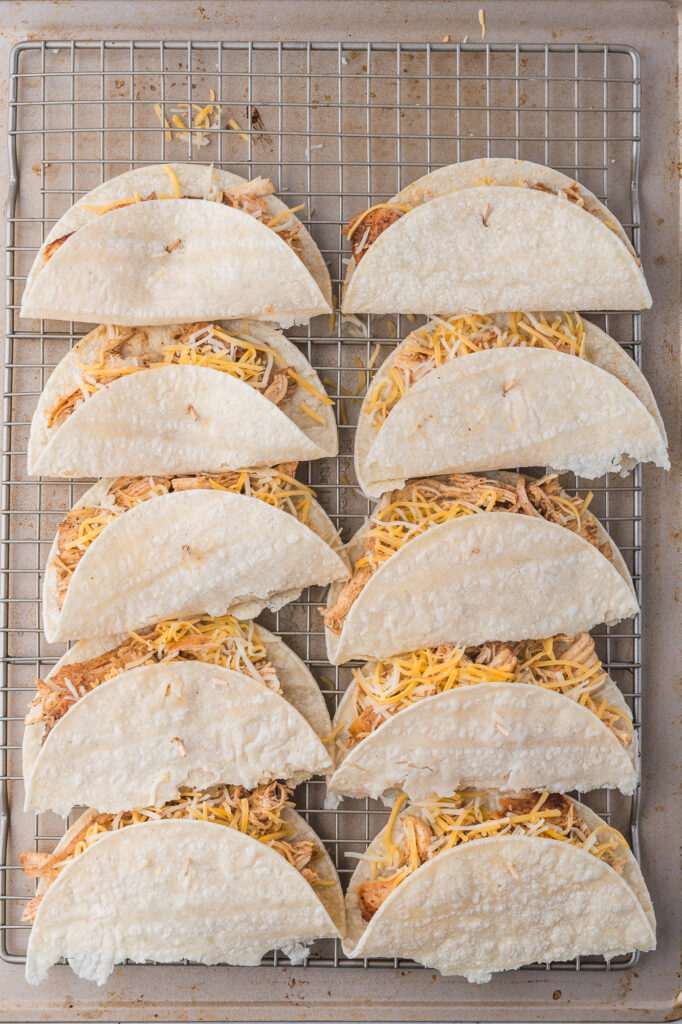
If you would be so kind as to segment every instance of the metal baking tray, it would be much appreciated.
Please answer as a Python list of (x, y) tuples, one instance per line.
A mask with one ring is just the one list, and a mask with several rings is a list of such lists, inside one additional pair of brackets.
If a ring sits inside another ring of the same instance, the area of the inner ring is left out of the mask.
[[(60, 518), (87, 485), (27, 478), (25, 457), (29, 422), (39, 394), (54, 364), (87, 329), (85, 325), (21, 320), (18, 312), (26, 274), (46, 232), (67, 206), (100, 181), (140, 164), (186, 159), (219, 164), (246, 176), (269, 176), (288, 205), (306, 204), (303, 217), (326, 257), (338, 297), (349, 253), (340, 230), (356, 211), (387, 198), (426, 171), (451, 162), (484, 156), (514, 156), (549, 164), (582, 181), (619, 216), (639, 253), (640, 70), (638, 52), (626, 45), (565, 44), (137, 42), (27, 42), (16, 45), (11, 56), (9, 137), (11, 183), (7, 225), (5, 350), (0, 555), (0, 744), (0, 957), (12, 963), (24, 962), (28, 931), (19, 916), (33, 889), (18, 867), (17, 853), (24, 849), (50, 850), (63, 831), (61, 818), (24, 814), (20, 753), (23, 715), (35, 682), (63, 652), (63, 646), (47, 645), (41, 631), (39, 598), (44, 561)], [(367, 316), (358, 324), (337, 314), (289, 332), (321, 374), (336, 405), (340, 436), (340, 455), (300, 469), (347, 540), (370, 508), (355, 484), (352, 462), (354, 425), (368, 378), (395, 344), (424, 318)], [(298, 788), (295, 803), (324, 840), (345, 883), (355, 864), (345, 854), (362, 851), (386, 820), (387, 810), (374, 801), (346, 801), (338, 810), (324, 810), (325, 783), (316, 779)], [(279, 633), (309, 664), (333, 710), (350, 680), (350, 668), (328, 666), (318, 608), (325, 594), (317, 587), (262, 623)], [(640, 468), (628, 477), (590, 481), (594, 509), (622, 551), (640, 596), (642, 539)], [(627, 698), (638, 733), (641, 720), (641, 625), (637, 619), (594, 631), (603, 661)], [(213, 88), (224, 124), (232, 117), (240, 129), (214, 131), (203, 148), (168, 137), (153, 107), (169, 112), (183, 103), (206, 103)], [(626, 833), (637, 854), (639, 790), (631, 800), (604, 790), (586, 801)], [(641, 315), (612, 313), (593, 317), (640, 362)], [(417, 967), (399, 960), (348, 961), (335, 941), (314, 946), (307, 967)], [(530, 970), (611, 971), (635, 966), (638, 953), (610, 961), (590, 957)], [(564, 484), (586, 489), (586, 484), (567, 475)], [(274, 965), (288, 963), (275, 953), (264, 962)]]

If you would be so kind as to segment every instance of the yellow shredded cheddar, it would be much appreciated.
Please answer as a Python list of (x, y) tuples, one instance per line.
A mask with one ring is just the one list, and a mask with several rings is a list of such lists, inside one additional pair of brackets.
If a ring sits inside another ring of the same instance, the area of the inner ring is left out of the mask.
[[(165, 169), (168, 174), (171, 181), (173, 192), (173, 196), (176, 198), (180, 198), (181, 193), (177, 176), (173, 168), (169, 165), (165, 165)], [(182, 127), (186, 127), (183, 124)]]
[(344, 746), (352, 746), (377, 729), (393, 715), (423, 699), (461, 687), (487, 683), (510, 683), (532, 685), (561, 693), (593, 712), (615, 734), (621, 744), (628, 746), (632, 740), (632, 721), (626, 713), (608, 703), (602, 696), (608, 677), (596, 653), (594, 641), (588, 633), (575, 636), (560, 635), (544, 639), (510, 643), (494, 642), (466, 648), (444, 643), (436, 648), (426, 648), (393, 658), (370, 662), (361, 669), (354, 669), (353, 707), (355, 718), (344, 741)]
[(390, 361), (388, 371), (376, 380), (365, 406), (365, 413), (376, 428), (380, 427), (392, 409), (414, 384), (431, 371), (456, 358), (493, 348), (512, 347), (534, 347), (548, 349), (585, 358), (584, 326), (579, 314), (565, 313), (557, 314), (550, 322), (545, 314), (509, 313), (508, 327), (500, 328), (492, 316), (474, 315), (432, 319), (428, 324), (412, 333)]
[[(282, 782), (274, 781), (249, 790), (239, 785), (216, 785), (203, 790), (183, 787), (176, 798), (166, 804), (134, 809), (116, 814), (96, 814), (59, 853), (51, 854), (20, 854), (21, 863), (29, 877), (44, 877), (50, 885), (65, 866), (110, 832), (149, 821), (187, 819), (216, 824), (234, 829), (270, 847), (285, 858), (312, 886), (336, 884), (336, 879), (324, 881), (309, 865), (323, 852), (318, 844), (310, 839), (296, 840), (296, 826), (283, 817), (284, 809), (293, 806), (292, 790)], [(39, 901), (34, 900), (27, 906), (23, 919), (32, 921)]]
[(300, 406), (301, 410), (313, 420), (321, 425), (325, 425), (325, 419), (319, 414), (313, 410), (307, 405), (305, 401), (301, 401)]
[[(392, 890), (424, 863), (444, 852), (481, 838), (512, 836), (531, 840), (537, 838), (569, 843), (604, 862), (617, 873), (622, 872), (629, 856), (629, 847), (624, 837), (616, 830), (605, 824), (592, 829), (580, 817), (578, 808), (565, 796), (546, 793), (501, 798), (493, 794), (461, 791), (445, 797), (434, 797), (403, 807), (408, 796), (403, 792), (395, 802), (381, 840), (359, 858), (371, 863), (371, 878), (358, 884), (357, 895), (364, 919), (369, 920)], [(606, 842), (600, 837), (606, 832)]]

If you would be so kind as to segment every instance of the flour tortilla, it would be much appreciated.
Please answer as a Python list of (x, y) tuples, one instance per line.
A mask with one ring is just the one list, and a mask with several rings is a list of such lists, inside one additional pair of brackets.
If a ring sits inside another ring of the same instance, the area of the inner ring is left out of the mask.
[[(170, 178), (163, 164), (133, 170), (103, 183), (76, 203), (50, 231), (27, 279), (21, 316), (136, 326), (245, 316), (285, 324), (304, 322), (316, 314), (330, 312), (331, 290), (330, 276), (318, 247), (302, 225), (300, 232), (302, 259), (273, 231), (248, 213), (216, 203), (197, 199), (167, 199), (134, 204), (99, 215), (85, 205), (102, 205), (134, 195), (167, 194), (172, 191)], [(247, 180), (209, 165), (173, 164), (182, 195), (206, 196), (215, 184), (222, 191)], [(43, 257), (45, 245), (75, 230), (75, 234), (62, 244), (46, 264)], [(272, 195), (267, 198), (267, 217), (277, 216), (288, 208)], [(180, 237), (183, 243), (169, 254), (165, 249)], [(300, 223), (291, 213), (291, 222)]]
[[(517, 309), (649, 309), (652, 300), (643, 275), (619, 222), (586, 188), (579, 186), (588, 207), (601, 209), (611, 227), (561, 196), (517, 186), (522, 182), (543, 184), (555, 191), (573, 185), (573, 180), (553, 169), (525, 161), (497, 157), (451, 165), (423, 177), (390, 200), (412, 208), (378, 236), (357, 265), (350, 264), (341, 304), (344, 313), (489, 313)], [(481, 184), (489, 179), (497, 185)]]
[[(600, 544), (609, 540), (614, 557), (611, 563), (597, 548), (565, 527), (523, 514), (491, 511), (465, 516), (434, 526), (404, 545), (372, 575), (352, 605), (339, 635), (326, 631), (328, 658), (332, 664), (341, 664), (353, 658), (388, 658), (400, 653), (449, 642), (470, 646), (492, 640), (514, 641), (560, 633), (577, 634), (603, 622), (609, 625), (638, 613), (638, 606), (631, 578), (621, 555), (601, 524), (597, 523)], [(364, 545), (365, 525), (346, 546), (353, 564)], [(330, 587), (328, 608), (335, 603), (341, 584)], [(503, 481), (511, 478), (509, 473), (488, 474)]]
[[(77, 976), (103, 984), (120, 961), (172, 963), (184, 959), (209, 964), (257, 965), (268, 950), (280, 948), (295, 963), (300, 963), (316, 938), (343, 936), (345, 929), (343, 898), (335, 868), (318, 837), (300, 816), (286, 808), (282, 816), (296, 825), (296, 839), (313, 839), (323, 852), (313, 864), (320, 877), (335, 884), (314, 889), (284, 857), (266, 845), (234, 829), (209, 822), (181, 819), (155, 821), (128, 826), (104, 836), (71, 862), (45, 892), (32, 927), (27, 954), (26, 979), (31, 985), (46, 980), (49, 968), (64, 955)], [(97, 812), (86, 812), (62, 841), (59, 848)]]
[(175, 798), (181, 786), (204, 788), (221, 782), (252, 788), (279, 778), (294, 786), (316, 774), (329, 774), (333, 764), (320, 738), (293, 705), (259, 681), (241, 673), (194, 660), (134, 668), (103, 683), (76, 702), (50, 731), (33, 764), (25, 757), (26, 810), (51, 811), (66, 816), (74, 805), (95, 806), (102, 812), (116, 813), (131, 807), (159, 805)]
[[(655, 949), (655, 920), (652, 905), (637, 862), (629, 850), (622, 874), (576, 846), (550, 839), (521, 837), (481, 838), (433, 857), (395, 888), (368, 924), (362, 920), (356, 893), (358, 884), (371, 876), (370, 863), (361, 860), (350, 881), (346, 899), (348, 931), (343, 950), (352, 958), (376, 956), (410, 958), (447, 975), (462, 975), (472, 982), (486, 982), (497, 971), (516, 969), (525, 964), (570, 960), (579, 955), (602, 955), (608, 959), (638, 949), (645, 951)], [(604, 822), (588, 808), (572, 800), (582, 820), (592, 829)], [(383, 830), (369, 847), (369, 852), (376, 850), (383, 837)], [(400, 839), (398, 822), (392, 836), (394, 843)]]
[[(378, 431), (371, 421), (367, 396), (361, 409), (355, 443), (355, 470), (362, 489), (373, 498), (404, 483), (410, 477), (528, 466), (547, 466), (591, 478), (614, 472), (627, 473), (641, 460), (669, 469), (666, 432), (651, 389), (636, 364), (614, 340), (590, 322), (584, 321), (586, 359), (540, 348), (502, 347), (460, 356), (423, 376), (392, 409)], [(405, 340), (383, 364), (373, 381), (370, 393), (387, 374), (409, 339)], [(508, 314), (493, 318), (499, 327), (508, 325)]]
[[(562, 693), (523, 683), (486, 682), (462, 687), (427, 697), (403, 709), (350, 749), (340, 744), (338, 768), (327, 784), (330, 792), (349, 796), (377, 798), (396, 789), (416, 800), (468, 788), (517, 792), (524, 789), (555, 792), (611, 787), (630, 795), (636, 786), (638, 763), (636, 735), (627, 749), (594, 713)], [(352, 684), (342, 699), (334, 719), (334, 729), (354, 721), (353, 696), (356, 684)], [(610, 680), (599, 696), (629, 716), (630, 712), (617, 686)]]
[[(103, 345), (110, 337), (106, 326), (98, 327), (79, 342), (57, 365), (42, 394), (32, 420), (28, 451), (28, 471), (31, 475), (88, 477), (95, 476), (190, 474), (199, 465), (212, 472), (240, 469), (334, 456), (339, 449), (334, 410), (298, 383), (282, 411), (264, 396), (263, 392), (229, 374), (206, 367), (169, 365), (123, 376), (92, 395), (59, 426), (48, 430), (48, 416), (61, 397), (70, 394), (80, 383), (79, 363), (88, 365), (96, 361)], [(265, 324), (249, 323), (249, 334), (256, 343), (268, 345), (314, 389), (324, 394), (324, 387), (307, 359), (280, 332)], [(149, 351), (171, 343), (178, 328), (154, 327), (141, 329), (147, 335)], [(243, 321), (227, 321), (222, 324), (228, 333), (242, 333)], [(301, 407), (302, 400), (323, 422), (317, 423)]]
[[(104, 636), (169, 618), (199, 614), (220, 615), (230, 613), (241, 619), (254, 617), (266, 607), (275, 610), (297, 597), (305, 587), (344, 578), (349, 572), (335, 529), (321, 507), (312, 501), (308, 527), (293, 516), (260, 500), (231, 492), (201, 489), (171, 493), (145, 501), (111, 521), (88, 548), (75, 569), (60, 612), (59, 607), (55, 564), (57, 537), (48, 556), (43, 587), (43, 625), (48, 642)], [(87, 491), (74, 507), (97, 506), (104, 501), (112, 480), (101, 480)]]

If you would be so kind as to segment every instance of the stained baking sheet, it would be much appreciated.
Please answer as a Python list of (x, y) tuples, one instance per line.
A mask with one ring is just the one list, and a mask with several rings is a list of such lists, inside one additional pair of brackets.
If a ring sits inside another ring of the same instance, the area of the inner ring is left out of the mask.
[[(609, 973), (546, 975), (531, 971), (507, 976), (482, 989), (420, 971), (250, 971), (197, 968), (127, 968), (117, 971), (103, 993), (73, 979), (69, 971), (57, 972), (50, 985), (34, 992), (23, 987), (20, 965), (0, 964), (3, 986), (0, 1012), (8, 1019), (66, 1018), (145, 1018), (152, 1013), (172, 1019), (223, 1019), (224, 1012), (241, 1019), (320, 1019), (335, 1015), (379, 1019), (659, 1019), (672, 1008), (677, 933), (675, 907), (680, 905), (670, 858), (676, 818), (669, 794), (675, 738), (673, 697), (668, 682), (676, 665), (671, 653), (677, 618), (673, 601), (670, 541), (678, 506), (674, 479), (645, 472), (644, 511), (649, 541), (643, 552), (644, 592), (649, 597), (643, 658), (648, 697), (645, 716), (644, 863), (659, 917), (659, 952), (645, 956), (636, 971)], [(677, 364), (676, 327), (679, 302), (676, 178), (667, 172), (674, 160), (673, 124), (676, 100), (673, 77), (675, 54), (674, 12), (664, 3), (639, 4), (632, 0), (598, 6), (582, 0), (544, 4), (486, 3), (488, 39), (605, 39), (636, 43), (643, 55), (644, 116), (643, 133), (645, 232), (643, 236), (645, 267), (655, 300), (654, 311), (645, 317), (644, 361), (675, 444), (678, 409), (670, 384)], [(331, 35), (409, 40), (476, 37), (476, 4), (393, 4), (344, 2), (326, 7), (323, 22), (313, 17), (317, 5), (290, 2), (228, 5), (207, 0), (201, 7), (179, 2), (163, 21), (167, 34), (246, 39), (275, 25), (284, 38)], [(153, 11), (123, 2), (114, 9), (83, 0), (79, 5), (16, 4), (8, 30), (11, 37), (64, 38), (73, 30), (81, 38), (93, 38), (104, 30), (122, 41), (131, 32), (151, 40), (159, 22)], [(544, 100), (540, 88), (525, 91), (521, 82), (519, 101), (540, 122)], [(25, 188), (34, 165), (24, 165), (22, 179), (27, 212), (41, 214)], [(475, 132), (468, 113), (457, 126), (464, 149)], [(609, 198), (619, 216), (627, 213), (627, 195), (619, 207)], [(515, 82), (507, 82), (509, 105), (513, 105)], [(187, 66), (187, 56), (177, 58), (180, 72)], [(478, 88), (478, 102), (484, 102), (485, 88)]]

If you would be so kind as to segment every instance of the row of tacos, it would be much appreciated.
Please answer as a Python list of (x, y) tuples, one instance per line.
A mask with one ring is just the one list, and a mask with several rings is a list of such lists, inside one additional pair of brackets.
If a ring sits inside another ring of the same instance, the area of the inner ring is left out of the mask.
[[(275, 196), (273, 182), (260, 176), (248, 181), (212, 165), (174, 164), (141, 167), (110, 179), (81, 198), (51, 229), (28, 276), (22, 304), (22, 316), (135, 326), (245, 317), (287, 325), (331, 310), (332, 294), (329, 274), (320, 250), (293, 211)], [(352, 218), (345, 230), (352, 252), (340, 308), (347, 313), (494, 313), (517, 309), (642, 309), (652, 302), (638, 258), (621, 224), (589, 190), (556, 170), (522, 160), (491, 158), (450, 165), (424, 176), (386, 202), (373, 205)]]
[[(665, 431), (653, 397), (637, 366), (611, 338), (575, 313), (507, 310), (637, 308), (651, 304), (641, 268), (622, 228), (592, 194), (553, 170), (517, 161), (494, 160), (447, 167), (354, 218), (346, 231), (353, 253), (342, 309), (432, 314), (380, 366), (360, 410), (354, 458), (359, 485), (379, 503), (346, 547), (312, 491), (296, 478), (297, 463), (338, 453), (333, 404), (310, 363), (278, 328), (331, 310), (330, 276), (315, 242), (266, 181), (187, 165), (145, 167), (108, 181), (78, 202), (50, 231), (26, 283), (23, 315), (102, 322), (60, 362), (42, 394), (31, 428), (28, 472), (48, 476), (100, 476), (62, 519), (47, 560), (42, 617), (48, 642), (78, 640), (39, 683), (27, 713), (23, 753), (27, 810), (63, 814), (88, 806), (51, 854), (24, 854), (24, 869), (40, 883), (25, 916), (32, 923), (26, 978), (38, 983), (63, 955), (78, 974), (102, 984), (122, 959), (254, 964), (272, 947), (301, 963), (316, 938), (341, 938), (348, 957), (404, 957), (477, 981), (524, 963), (653, 948), (655, 921), (640, 870), (622, 835), (563, 792), (613, 787), (631, 795), (638, 781), (638, 739), (625, 701), (599, 659), (588, 629), (636, 614), (637, 597), (622, 556), (583, 498), (563, 491), (554, 472), (538, 478), (499, 471), (532, 464), (594, 476), (648, 461), (667, 467)], [(316, 775), (326, 777), (330, 799), (377, 797), (394, 806), (387, 825), (360, 858), (345, 897), (325, 845), (293, 808), (292, 788)], [(278, 638), (251, 620), (265, 608), (277, 610), (309, 586), (332, 586), (322, 613), (331, 664), (363, 658), (333, 720), (305, 664)]]
[[(373, 498), (413, 477), (540, 465), (589, 477), (629, 472), (639, 460), (669, 469), (665, 429), (653, 395), (638, 366), (611, 337), (575, 313), (519, 313), (436, 318), (411, 333), (382, 363), (361, 405), (355, 439), (355, 472), (362, 490)], [(315, 371), (302, 353), (271, 325), (239, 320), (194, 323), (167, 327), (99, 327), (89, 333), (60, 361), (43, 391), (32, 421), (28, 451), (28, 472), (48, 476), (107, 476), (192, 473), (198, 465), (209, 471), (240, 470), (333, 456), (339, 452), (333, 405)]]

